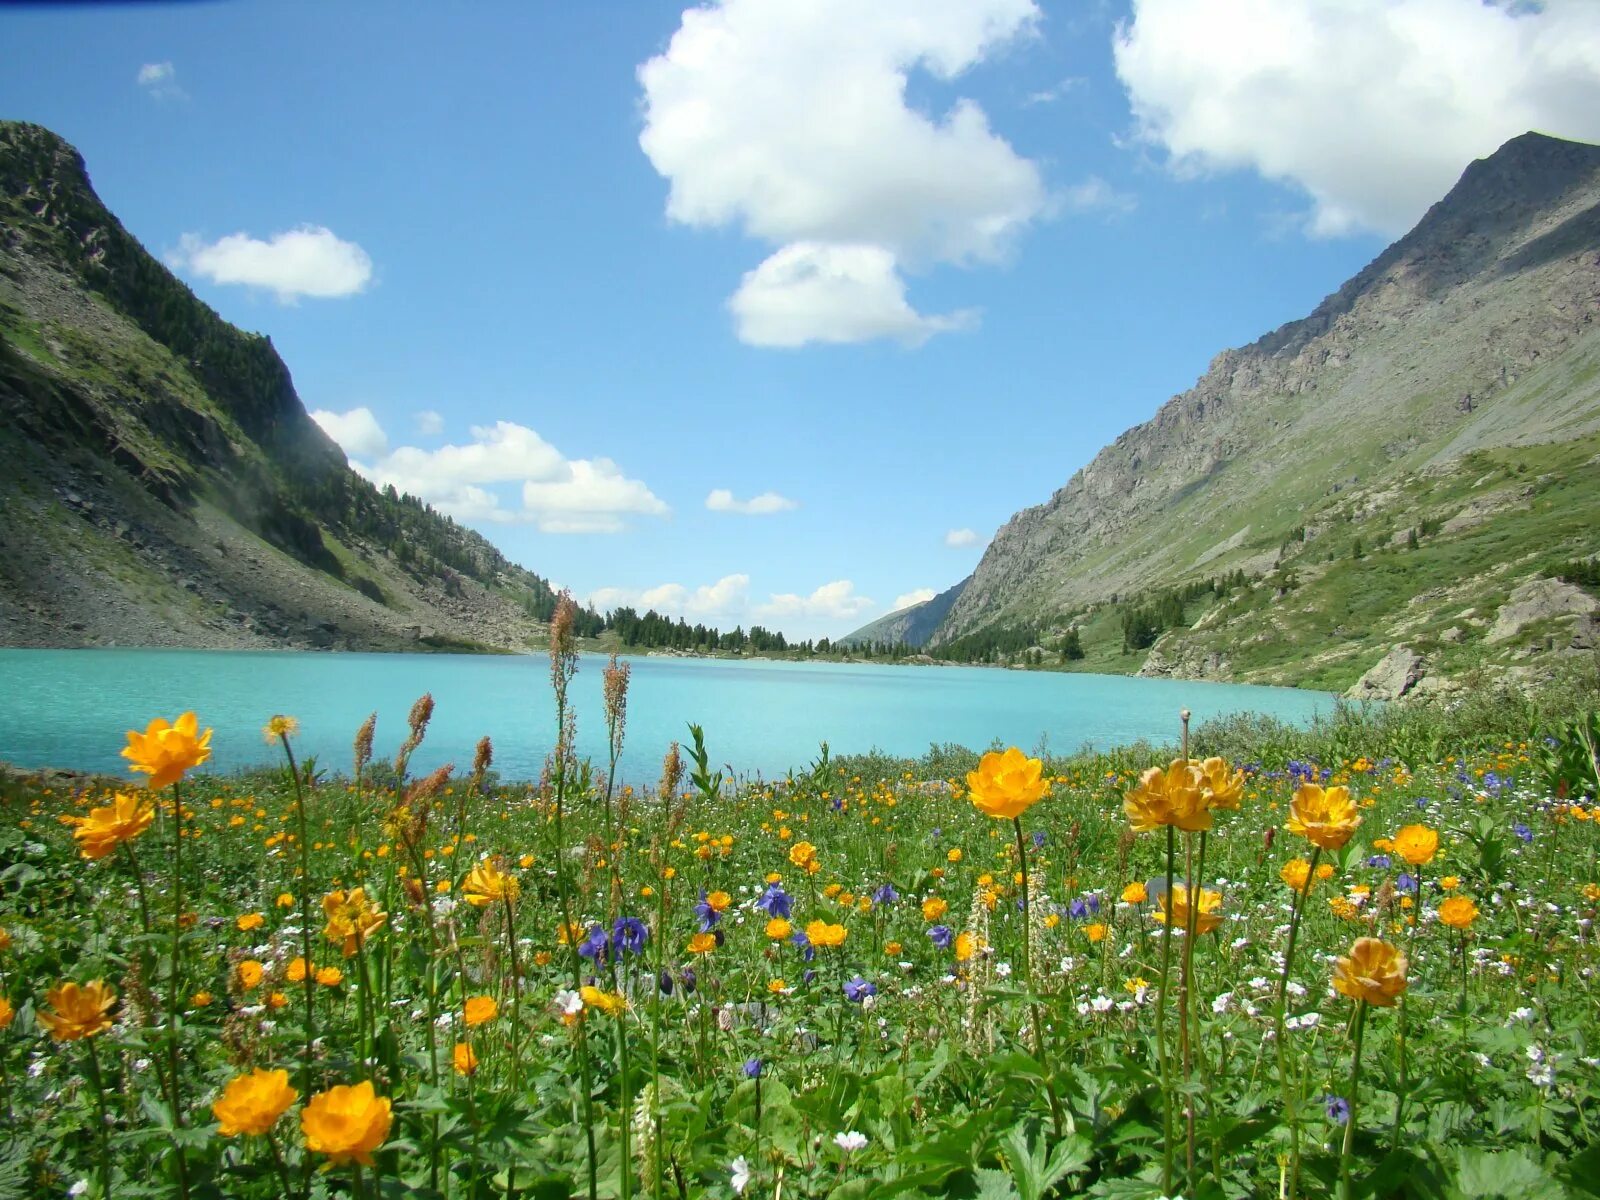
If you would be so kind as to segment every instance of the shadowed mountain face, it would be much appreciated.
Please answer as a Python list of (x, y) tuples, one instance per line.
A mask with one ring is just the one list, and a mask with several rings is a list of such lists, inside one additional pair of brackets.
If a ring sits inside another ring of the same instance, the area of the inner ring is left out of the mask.
[(523, 647), (554, 606), (546, 581), (506, 561), (489, 543), (410, 497), (379, 490), (350, 470), (342, 452), (309, 417), (270, 339), (240, 331), (221, 319), (137, 243), (96, 197), (77, 151), (46, 129), (0, 121), (0, 459), (0, 645), (342, 646), (346, 648)]
[[(1458, 184), (1406, 235), (1304, 318), (1216, 358), (1200, 381), (1104, 449), (1046, 503), (1019, 512), (998, 533), (931, 641), (935, 646), (998, 624), (1062, 628), (1095, 604), (1240, 570), (1257, 579), (1283, 565), (1286, 541), (1304, 542), (1304, 527), (1351, 521), (1387, 535), (1412, 520), (1382, 499), (1385, 489), (1407, 495), (1406, 482), (1456, 471), (1475, 452), (1578, 444), (1600, 428), (1600, 148), (1529, 133), (1468, 167)], [(1347, 503), (1356, 491), (1378, 500), (1357, 512)]]

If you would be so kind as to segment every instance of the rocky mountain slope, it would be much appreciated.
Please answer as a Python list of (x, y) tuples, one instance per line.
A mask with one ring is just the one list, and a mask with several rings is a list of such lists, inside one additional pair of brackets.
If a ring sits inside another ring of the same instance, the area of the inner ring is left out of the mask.
[(0, 502), (0, 645), (522, 649), (538, 636), (555, 600), (545, 580), (508, 562), (490, 543), (412, 498), (378, 489), (351, 471), (341, 450), (311, 421), (271, 340), (229, 326), (141, 247), (96, 197), (78, 152), (47, 129), (0, 121)]
[(888, 614), (869, 623), (838, 640), (839, 644), (849, 646), (884, 643), (889, 644), (901, 643), (914, 646), (925, 646), (959, 598), (968, 581), (963, 581), (928, 600)]
[[(1468, 167), (1458, 184), (1407, 234), (1305, 318), (1216, 358), (1199, 382), (1104, 449), (1045, 504), (1019, 512), (998, 533), (930, 642), (936, 646), (1003, 625), (1037, 627), (1042, 641), (1072, 625), (1092, 643), (1134, 599), (1215, 577), (1247, 581), (1202, 600), (1187, 596), (1185, 618), (1146, 655), (1088, 654), (1087, 666), (1348, 686), (1395, 642), (1456, 628), (1444, 647), (1483, 646), (1495, 610), (1515, 589), (1600, 549), (1585, 516), (1598, 516), (1600, 428), (1600, 148), (1529, 133)], [(1358, 580), (1409, 551), (1419, 553), (1376, 604), (1347, 604)]]

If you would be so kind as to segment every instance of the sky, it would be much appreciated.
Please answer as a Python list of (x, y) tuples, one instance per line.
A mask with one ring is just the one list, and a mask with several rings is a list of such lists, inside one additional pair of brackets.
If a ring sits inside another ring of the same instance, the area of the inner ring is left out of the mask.
[(759, 623), (795, 637), (834, 636), (960, 581), (1013, 512), (1043, 502), (1104, 445), (1194, 383), (1215, 355), (1306, 314), (1441, 198), (1469, 162), (1528, 129), (1600, 142), (1600, 2), (1584, 0), (768, 0), (440, 5), (237, 2), (0, 7), (0, 116), (46, 124), (82, 151), (98, 193), (130, 231), (230, 322), (272, 336), (307, 407), (366, 476), (419, 495), (492, 539), (510, 557), (603, 609), (625, 602), (727, 627)]

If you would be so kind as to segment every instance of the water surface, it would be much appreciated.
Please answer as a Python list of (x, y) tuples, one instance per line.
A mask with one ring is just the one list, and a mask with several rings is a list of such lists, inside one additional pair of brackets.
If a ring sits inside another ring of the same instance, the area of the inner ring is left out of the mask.
[[(465, 771), (481, 735), (493, 737), (497, 767), (505, 778), (536, 777), (553, 740), (554, 710), (547, 657), (322, 653), (286, 651), (0, 650), (0, 759), (30, 767), (51, 766), (120, 772), (124, 731), (192, 708), (214, 732), (212, 765), (225, 772), (272, 759), (260, 729), (273, 713), (289, 713), (301, 721), (300, 749), (334, 770), (349, 770), (351, 737), (368, 714), (377, 710), (377, 753), (393, 756), (414, 698), (431, 691), (437, 706), (426, 743), (412, 762), (425, 769), (450, 761)], [(1197, 720), (1248, 710), (1302, 723), (1333, 705), (1327, 694), (1284, 688), (979, 668), (633, 657), (623, 774), (638, 781), (653, 779), (670, 740), (687, 741), (687, 722), (702, 724), (713, 760), (743, 773), (779, 774), (806, 766), (825, 739), (835, 754), (875, 749), (912, 757), (946, 741), (981, 749), (994, 741), (1057, 751), (1175, 738), (1179, 708), (1189, 706)], [(600, 685), (604, 658), (585, 655), (573, 685), (580, 753), (603, 761), (605, 744)]]

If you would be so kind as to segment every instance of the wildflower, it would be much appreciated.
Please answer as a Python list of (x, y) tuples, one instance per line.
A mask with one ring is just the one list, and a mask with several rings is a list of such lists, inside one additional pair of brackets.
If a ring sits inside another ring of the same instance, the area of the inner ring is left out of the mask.
[(1469, 928), (1480, 914), (1474, 900), (1465, 896), (1453, 896), (1441, 902), (1438, 912), (1438, 919), (1443, 924), (1456, 929), (1465, 930)]
[(793, 931), (793, 927), (789, 921), (781, 917), (774, 917), (765, 924), (765, 936), (772, 940), (779, 941), (789, 937)]
[(459, 1042), (454, 1045), (452, 1052), (452, 1065), (457, 1074), (465, 1076), (470, 1076), (476, 1072), (478, 1065), (478, 1057), (469, 1043)]
[(275, 906), (281, 908), (293, 908), (296, 902), (295, 898), (291, 892), (283, 892), (278, 895), (275, 900)]
[(1513, 825), (1512, 832), (1522, 841), (1526, 844), (1530, 844), (1533, 840), (1533, 834), (1530, 828), (1524, 823), (1518, 822)]
[(302, 956), (297, 956), (287, 965), (285, 977), (288, 982), (296, 983), (305, 981), (308, 970), (307, 960)]
[[(1171, 923), (1176, 927), (1187, 928), (1190, 918), (1188, 891), (1185, 885), (1174, 883), (1171, 888), (1171, 908), (1169, 915), (1168, 895), (1159, 896), (1157, 908), (1150, 914), (1154, 919), (1164, 924)], [(1213, 931), (1222, 923), (1221, 907), (1223, 898), (1221, 892), (1203, 887), (1199, 889), (1199, 896), (1194, 917), (1195, 930), (1197, 934)]]
[(1335, 990), (1353, 999), (1384, 1007), (1393, 1006), (1407, 987), (1407, 958), (1397, 948), (1377, 938), (1361, 937), (1354, 942), (1348, 955), (1339, 957), (1334, 967), (1333, 984)]
[(267, 1006), (274, 1010), (285, 1008), (290, 1003), (287, 995), (280, 991), (272, 991), (267, 998)]
[(826, 948), (837, 948), (844, 944), (848, 931), (843, 925), (829, 923), (816, 919), (808, 924), (805, 931), (807, 938), (811, 945)]
[(1299, 786), (1291, 803), (1288, 831), (1305, 837), (1314, 844), (1325, 850), (1341, 849), (1354, 833), (1361, 820), (1345, 786), (1337, 786), (1325, 789), (1321, 785), (1306, 781)]
[(1460, 887), (1460, 877), (1453, 875), (1448, 875), (1443, 877), (1439, 881), (1439, 885), (1442, 890), (1447, 891), (1453, 891)]
[(199, 735), (196, 714), (192, 711), (182, 714), (173, 725), (161, 718), (153, 719), (142, 734), (131, 730), (127, 732), (127, 746), (120, 755), (128, 759), (132, 771), (148, 775), (147, 786), (153, 790), (158, 790), (176, 782), (189, 770), (205, 762), (210, 756), (211, 729)]
[(745, 1061), (742, 1068), (745, 1078), (756, 1079), (762, 1075), (762, 1061), (758, 1058), (752, 1058)]
[(0, 996), (0, 1030), (10, 1027), (15, 1015), (14, 1008), (7, 998)]
[(791, 846), (788, 855), (790, 862), (797, 867), (809, 869), (816, 860), (817, 856), (816, 848), (812, 843), (805, 841), (800, 841)]
[(211, 1004), (214, 998), (211, 992), (203, 990), (198, 991), (191, 995), (189, 1002), (192, 1008), (203, 1008)]
[(703, 896), (704, 901), (713, 911), (720, 914), (728, 908), (732, 901), (730, 894), (724, 891), (718, 890)]
[(946, 950), (950, 948), (956, 935), (945, 925), (935, 925), (927, 930), (927, 935), (935, 947), (941, 950)]
[(1090, 893), (1088, 896), (1074, 899), (1069, 906), (1069, 915), (1074, 919), (1081, 919), (1087, 916), (1098, 914), (1100, 906), (1099, 895)]
[(1135, 881), (1127, 885), (1121, 893), (1121, 900), (1125, 903), (1133, 905), (1141, 904), (1147, 901), (1148, 897), (1147, 890), (1143, 883)]
[(884, 883), (873, 893), (872, 902), (879, 905), (888, 905), (896, 903), (900, 897), (891, 883)]
[(1042, 760), (1027, 758), (1019, 748), (1012, 747), (1003, 752), (989, 752), (982, 757), (977, 769), (967, 775), (966, 782), (971, 801), (980, 812), (998, 819), (1013, 819), (1018, 817), (1049, 791), (1049, 782), (1042, 778)]
[(969, 931), (964, 931), (955, 937), (954, 948), (955, 957), (958, 962), (964, 962), (970, 960), (977, 951), (977, 938)]
[(641, 919), (631, 917), (618, 917), (614, 923), (612, 934), (612, 945), (615, 952), (636, 955), (642, 953), (648, 940), (648, 928)]
[(1207, 807), (1212, 810), (1237, 810), (1244, 786), (1244, 775), (1242, 770), (1230, 769), (1226, 761), (1218, 756), (1204, 759), (1199, 765), (1201, 784)]
[(597, 963), (604, 962), (610, 946), (610, 940), (603, 926), (597, 923), (591, 925), (585, 937), (578, 945), (578, 952), (581, 957), (590, 959)]
[(219, 1133), (224, 1137), (267, 1134), (300, 1094), (289, 1085), (288, 1071), (256, 1069), (247, 1075), (236, 1076), (227, 1083), (222, 1094), (213, 1104), (212, 1111), (220, 1124)]
[(236, 927), (243, 932), (248, 932), (261, 927), (264, 923), (264, 916), (258, 912), (253, 912), (236, 917)]
[(833, 1139), (834, 1143), (844, 1152), (849, 1153), (863, 1149), (868, 1145), (869, 1139), (864, 1135), (856, 1131), (852, 1130), (836, 1134)]
[(237, 977), (242, 990), (247, 991), (254, 989), (261, 983), (264, 972), (263, 964), (258, 960), (246, 959), (239, 962), (236, 968)]
[(56, 1041), (74, 1041), (95, 1036), (110, 1028), (113, 1022), (108, 1013), (117, 1001), (117, 994), (100, 979), (81, 986), (74, 982), (65, 982), (48, 991), (45, 998), (52, 1011), (37, 1013), (37, 1021), (45, 1027)]
[(372, 1166), (372, 1154), (388, 1137), (392, 1120), (390, 1099), (376, 1095), (371, 1081), (364, 1081), (353, 1086), (339, 1085), (313, 1096), (302, 1113), (301, 1121), (306, 1147), (310, 1151), (326, 1155), (334, 1165), (352, 1162)]
[(154, 821), (154, 804), (133, 794), (117, 793), (111, 805), (91, 809), (86, 817), (71, 819), (75, 827), (73, 836), (80, 844), (80, 853), (86, 860), (98, 860), (112, 853), (118, 845), (130, 841), (144, 831)]
[(750, 1167), (745, 1157), (741, 1155), (732, 1160), (730, 1185), (736, 1194), (741, 1196), (751, 1181), (752, 1176)]
[(497, 1002), (493, 997), (486, 995), (476, 995), (466, 999), (463, 1006), (464, 1020), (469, 1028), (475, 1028), (495, 1019), (499, 1011)]
[(579, 996), (585, 1007), (596, 1009), (608, 1015), (618, 1015), (626, 1010), (626, 999), (619, 994), (606, 992), (589, 984), (579, 988)]
[(689, 953), (700, 955), (709, 953), (716, 949), (718, 944), (715, 934), (708, 932), (697, 932), (691, 936), (687, 944), (686, 948)]
[(960, 847), (950, 848), (946, 855), (947, 861), (953, 864), (960, 862), (963, 856), (963, 852)]
[(1342, 1125), (1348, 1121), (1350, 1113), (1350, 1105), (1346, 1099), (1337, 1095), (1329, 1094), (1324, 1098), (1325, 1110), (1329, 1120)]
[(771, 918), (788, 918), (792, 912), (792, 900), (776, 882), (771, 882), (756, 903), (757, 907), (766, 912)]
[(1394, 837), (1394, 849), (1406, 862), (1414, 866), (1422, 866), (1430, 862), (1437, 852), (1439, 841), (1438, 832), (1424, 825), (1414, 824), (1403, 827)]
[(1335, 873), (1335, 869), (1333, 865), (1329, 863), (1321, 863), (1318, 867), (1315, 873), (1317, 880), (1324, 881), (1331, 879)]
[(553, 1007), (565, 1025), (573, 1025), (585, 1009), (583, 998), (578, 991), (563, 988), (557, 991), (553, 1000)]
[(317, 984), (328, 987), (334, 987), (340, 985), (343, 980), (343, 973), (340, 967), (329, 965), (318, 969), (315, 976)]
[(712, 930), (721, 920), (721, 910), (711, 903), (707, 893), (702, 891), (698, 902), (692, 908), (699, 921), (700, 931), (705, 934)]
[(801, 950), (804, 961), (809, 963), (815, 958), (815, 949), (806, 933), (800, 930), (796, 930), (788, 937), (791, 943)]
[(1091, 943), (1099, 943), (1107, 936), (1108, 928), (1104, 923), (1094, 922), (1084, 927), (1084, 934)]
[(299, 729), (298, 721), (295, 717), (278, 714), (270, 718), (262, 731), (265, 739), (269, 742), (286, 738), (296, 735)]
[(1188, 832), (1207, 830), (1212, 826), (1211, 812), (1205, 801), (1204, 780), (1199, 768), (1189, 761), (1172, 760), (1168, 768), (1151, 767), (1141, 775), (1139, 784), (1124, 795), (1124, 811), (1134, 832), (1147, 832), (1161, 827), (1172, 826)]
[(852, 1003), (862, 1003), (867, 997), (877, 995), (877, 989), (874, 984), (863, 979), (859, 974), (844, 984), (842, 990), (847, 1000)]
[(1280, 878), (1292, 891), (1304, 893), (1307, 889), (1311, 875), (1309, 862), (1299, 857), (1286, 862), (1280, 872)]
[(474, 866), (462, 886), (462, 897), (471, 905), (481, 908), (498, 901), (503, 901), (508, 904), (514, 903), (520, 895), (520, 882), (514, 874), (502, 870), (495, 860), (485, 860)]
[(377, 909), (366, 896), (363, 888), (353, 888), (348, 893), (338, 889), (325, 895), (321, 904), (327, 920), (323, 934), (329, 942), (340, 947), (345, 958), (352, 957), (367, 938), (385, 923), (388, 914)]

